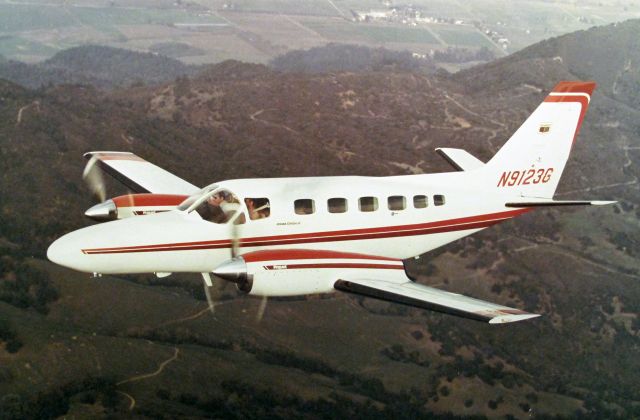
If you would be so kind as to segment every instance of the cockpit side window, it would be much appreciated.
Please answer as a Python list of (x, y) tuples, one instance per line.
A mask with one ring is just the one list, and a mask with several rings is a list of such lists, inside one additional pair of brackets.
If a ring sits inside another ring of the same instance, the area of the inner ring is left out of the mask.
[(244, 214), (234, 217), (237, 213), (241, 211), (241, 205), (236, 196), (227, 190), (223, 189), (219, 189), (207, 196), (195, 209), (203, 219), (215, 223), (222, 224), (234, 220), (234, 224), (241, 224), (245, 222)]
[(268, 198), (245, 198), (245, 203), (251, 220), (255, 220), (267, 218), (270, 216), (270, 203)]

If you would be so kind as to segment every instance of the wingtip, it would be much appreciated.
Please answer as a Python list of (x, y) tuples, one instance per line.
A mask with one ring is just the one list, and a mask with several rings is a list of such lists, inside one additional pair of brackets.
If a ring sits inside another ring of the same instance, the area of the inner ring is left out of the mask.
[(130, 152), (114, 151), (90, 151), (85, 153), (84, 152), (83, 156), (85, 159), (89, 159), (94, 156), (113, 155), (132, 155), (134, 154)]
[(523, 313), (525, 314), (515, 314), (501, 315), (493, 318), (489, 320), (489, 324), (499, 324), (515, 322), (521, 321), (534, 318), (541, 316), (540, 314)]
[(591, 205), (595, 205), (599, 206), (604, 205), (610, 205), (618, 203), (618, 201), (591, 201)]

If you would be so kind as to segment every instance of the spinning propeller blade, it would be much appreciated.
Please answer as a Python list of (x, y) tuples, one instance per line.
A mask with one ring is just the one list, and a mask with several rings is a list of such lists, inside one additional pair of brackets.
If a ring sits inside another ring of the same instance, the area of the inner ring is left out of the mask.
[(238, 221), (238, 217), (243, 217), (243, 215), (241, 216), (237, 216), (231, 223), (230, 221), (231, 229), (231, 258), (235, 258), (238, 254), (239, 243), (240, 241), (238, 230), (238, 226), (236, 222)]
[[(234, 274), (236, 269), (231, 268), (231, 272), (227, 273), (225, 269), (238, 263), (245, 264), (241, 259), (233, 261), (239, 254), (239, 248), (241, 239), (238, 226), (244, 222), (244, 213), (239, 211), (232, 216), (229, 221), (230, 229), (230, 240), (231, 244), (230, 253), (231, 258), (220, 266), (220, 270), (217, 269), (212, 273), (214, 278), (236, 283), (241, 289), (241, 278)], [(216, 303), (216, 299), (211, 297), (210, 293), (210, 289), (212, 285), (210, 273), (202, 273), (204, 281), (205, 292), (211, 309), (213, 314), (213, 307)], [(260, 322), (263, 318), (268, 300), (266, 295), (261, 300), (256, 317), (256, 321)]]
[[(238, 228), (236, 222), (238, 221), (238, 217), (243, 217), (243, 213), (239, 213), (234, 216), (229, 223), (230, 224), (231, 240), (231, 246), (230, 252), (232, 260), (238, 255), (239, 241), (239, 237)], [(210, 273), (202, 273), (205, 292), (210, 309), (213, 315), (215, 306), (217, 302), (217, 296), (213, 297), (210, 290), (214, 287)], [(213, 277), (219, 280), (230, 281), (225, 278), (219, 277), (214, 274)]]
[(268, 296), (263, 296), (262, 301), (261, 299), (260, 305), (258, 311), (256, 315), (256, 320), (258, 323), (262, 321), (266, 308), (268, 300)]
[(82, 176), (83, 179), (87, 184), (93, 195), (101, 202), (105, 201), (106, 197), (106, 189), (104, 180), (101, 169), (97, 166), (98, 158), (94, 154), (88, 162), (84, 169)]
[(215, 306), (214, 302), (212, 298), (210, 289), (212, 288), (213, 284), (210, 276), (209, 273), (201, 273), (203, 277), (203, 279), (205, 294), (209, 308), (212, 314), (214, 314), (214, 310)]

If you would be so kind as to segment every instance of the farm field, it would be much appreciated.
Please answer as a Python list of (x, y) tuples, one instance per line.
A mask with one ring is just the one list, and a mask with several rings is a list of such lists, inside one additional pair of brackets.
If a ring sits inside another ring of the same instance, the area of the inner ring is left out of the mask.
[(466, 25), (432, 25), (433, 31), (448, 45), (475, 48), (484, 47), (491, 48), (495, 47), (493, 43), (474, 27)]
[[(205, 30), (215, 30), (228, 24), (223, 19), (212, 13), (205, 13), (201, 10), (189, 10), (127, 6), (119, 7), (105, 7), (83, 4), (68, 4), (46, 3), (45, 5), (13, 2), (9, 4), (0, 2), (0, 55), (10, 58), (29, 62), (44, 60), (59, 51), (71, 47), (86, 44), (99, 44), (136, 49), (136, 39), (172, 39)], [(144, 29), (136, 31), (135, 26)]]
[(508, 52), (514, 52), (541, 40), (574, 31), (587, 29), (590, 27), (640, 17), (640, 2), (636, 1), (622, 2), (613, 1), (591, 2), (586, 5), (582, 2), (573, 3), (562, 1), (552, 1), (548, 2), (540, 1), (518, 0), (513, 1), (503, 0), (487, 0), (472, 2), (420, 1), (414, 2), (417, 7), (422, 6), (431, 13), (447, 18), (469, 20), (482, 22), (484, 27), (497, 32), (510, 41)]
[(439, 21), (415, 25), (401, 18), (355, 23), (355, 16), (373, 11), (390, 13), (391, 7), (372, 0), (299, 1), (287, 0), (241, 0), (230, 2), (219, 0), (203, 0), (184, 3), (167, 1), (125, 0), (109, 4), (88, 0), (35, 2), (26, 0), (0, 0), (0, 56), (31, 63), (45, 60), (61, 50), (81, 45), (94, 44), (144, 51), (155, 51), (153, 45), (171, 43), (186, 44), (193, 53), (179, 55), (179, 59), (189, 64), (215, 63), (229, 59), (260, 63), (264, 63), (288, 51), (316, 47), (331, 42), (377, 46), (426, 54), (436, 50), (454, 47), (474, 50), (485, 46), (499, 56), (514, 52), (542, 39), (593, 26), (640, 16), (640, 1), (619, 3), (614, 1), (594, 3), (588, 6), (559, 2), (490, 0), (459, 2), (417, 0), (407, 7), (422, 16)]
[(331, 39), (336, 41), (342, 39), (354, 39), (369, 44), (382, 44), (390, 42), (403, 43), (439, 44), (437, 40), (428, 30), (423, 28), (413, 28), (404, 26), (388, 25), (360, 25), (348, 22), (340, 21), (333, 21), (335, 22), (309, 23), (305, 24), (321, 34), (326, 38)]

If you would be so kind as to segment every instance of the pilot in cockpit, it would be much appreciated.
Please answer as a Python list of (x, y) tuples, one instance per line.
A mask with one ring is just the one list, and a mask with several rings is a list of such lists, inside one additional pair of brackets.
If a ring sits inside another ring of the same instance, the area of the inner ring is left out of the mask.
[(226, 191), (219, 191), (207, 198), (205, 205), (198, 208), (198, 212), (203, 219), (216, 223), (225, 223), (238, 210), (240, 205), (236, 201), (231, 194)]

